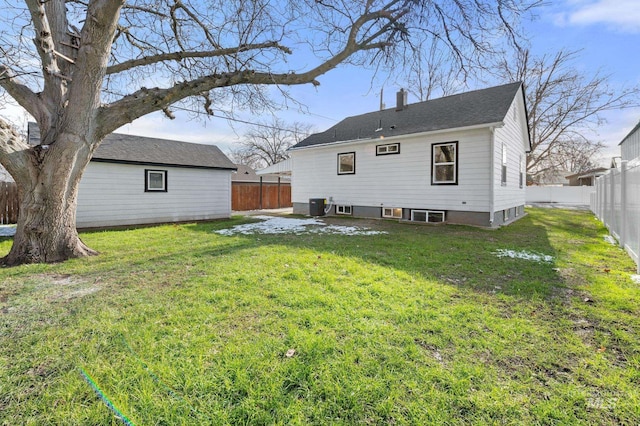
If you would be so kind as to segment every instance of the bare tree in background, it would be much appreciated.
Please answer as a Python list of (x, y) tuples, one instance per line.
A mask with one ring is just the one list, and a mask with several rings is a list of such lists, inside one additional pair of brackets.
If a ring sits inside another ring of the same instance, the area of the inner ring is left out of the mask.
[(592, 76), (584, 75), (575, 64), (578, 52), (569, 52), (562, 50), (552, 55), (545, 55), (538, 58), (532, 57), (528, 50), (521, 49), (514, 61), (502, 63), (502, 73), (504, 78), (514, 81), (523, 81), (525, 85), (532, 146), (532, 151), (527, 157), (527, 172), (529, 179), (535, 183), (546, 175), (555, 174), (562, 170), (577, 173), (594, 167), (594, 156), (603, 148), (603, 144), (597, 140), (597, 128), (604, 123), (603, 113), (610, 111), (638, 105), (639, 87), (624, 89), (617, 91), (610, 86), (608, 76), (597, 73)]
[(79, 239), (75, 224), (78, 187), (83, 172), (104, 137), (125, 124), (154, 111), (163, 111), (172, 118), (171, 106), (176, 103), (195, 102), (208, 114), (220, 109), (230, 113), (240, 108), (259, 112), (273, 103), (265, 87), (276, 86), (285, 94), (286, 85), (319, 84), (318, 77), (342, 64), (365, 65), (402, 64), (401, 56), (410, 51), (412, 37), (432, 35), (443, 49), (451, 50), (460, 64), (494, 53), (492, 47), (497, 40), (515, 40), (520, 16), (539, 1), (522, 2), (483, 0), (466, 1), (372, 0), (210, 0), (203, 2), (186, 2), (178, 0), (23, 0), (0, 0), (3, 13), (0, 19), (0, 88), (3, 96), (11, 97), (37, 121), (42, 139), (38, 145), (30, 147), (7, 121), (0, 119), (0, 163), (11, 173), (19, 188), (20, 214), (11, 252), (2, 260), (9, 265), (37, 262), (53, 262), (97, 253)]
[(260, 169), (274, 164), (289, 158), (289, 154), (286, 152), (288, 148), (296, 144), (311, 134), (312, 125), (308, 124), (296, 122), (289, 124), (278, 118), (274, 118), (271, 122), (260, 123), (252, 128), (244, 134), (242, 139), (234, 148), (230, 150), (230, 157), (235, 163), (248, 165), (254, 169)]
[[(469, 70), (459, 66), (455, 60), (455, 53), (441, 48), (441, 41), (437, 39), (427, 39), (420, 43), (420, 48), (415, 50), (415, 54), (411, 55), (407, 60), (406, 69), (401, 78), (403, 82), (397, 83), (421, 101), (425, 101), (438, 97), (447, 96), (461, 91), (466, 88), (466, 84), (469, 77)], [(468, 64), (466, 68), (476, 68)]]

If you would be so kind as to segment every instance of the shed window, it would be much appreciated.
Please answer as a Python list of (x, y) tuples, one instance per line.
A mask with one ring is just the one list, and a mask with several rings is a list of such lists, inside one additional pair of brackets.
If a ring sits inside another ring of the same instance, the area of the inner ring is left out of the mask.
[(167, 170), (153, 170), (145, 169), (145, 192), (167, 192)]
[(458, 152), (457, 147), (459, 142), (449, 142), (445, 143), (432, 144), (432, 184), (436, 185), (441, 184), (457, 184), (457, 174)]
[(338, 175), (347, 174), (355, 174), (355, 152), (351, 152), (347, 153), (342, 153), (338, 154)]
[(402, 218), (402, 208), (388, 208), (386, 207), (382, 209), (382, 217), (389, 218)]
[(399, 154), (400, 152), (400, 145), (399, 143), (396, 143), (392, 144), (376, 145), (376, 155), (382, 155)]

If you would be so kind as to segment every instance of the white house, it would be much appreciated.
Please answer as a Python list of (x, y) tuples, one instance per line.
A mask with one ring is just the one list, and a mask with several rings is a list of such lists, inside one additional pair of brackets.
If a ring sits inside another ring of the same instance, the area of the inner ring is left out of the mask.
[(388, 218), (422, 222), (441, 222), (496, 227), (512, 222), (524, 214), (526, 182), (526, 154), (531, 148), (523, 84), (519, 82), (407, 105), (405, 91), (398, 92), (397, 107), (346, 118), (323, 133), (313, 134), (290, 149), (292, 170), (292, 198), (294, 213), (350, 215), (357, 217)]
[(622, 159), (629, 161), (640, 157), (640, 121), (620, 143)]
[[(113, 133), (106, 137), (94, 154), (82, 177), (79, 188), (76, 224), (78, 228), (101, 227), (229, 218), (231, 214), (231, 176), (237, 167), (215, 146)], [(35, 123), (29, 123), (29, 143), (39, 143), (39, 129)]]

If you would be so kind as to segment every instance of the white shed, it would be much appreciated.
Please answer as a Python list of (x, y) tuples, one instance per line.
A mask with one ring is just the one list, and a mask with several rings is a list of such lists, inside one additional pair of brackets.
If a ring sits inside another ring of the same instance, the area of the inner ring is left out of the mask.
[(397, 107), (346, 118), (324, 132), (312, 135), (291, 148), (292, 166), (292, 197), (294, 213), (317, 214), (316, 202), (323, 199), (324, 213), (374, 218), (388, 218), (424, 222), (442, 222), (494, 227), (510, 223), (524, 215), (526, 180), (526, 154), (531, 148), (523, 85), (519, 82), (465, 93), (408, 105), (405, 92), (399, 92)]
[[(79, 189), (76, 224), (78, 228), (85, 228), (205, 220), (231, 217), (231, 176), (236, 167), (216, 146), (113, 133), (106, 137), (94, 154), (82, 177)], [(29, 123), (29, 140), (39, 144), (39, 132), (36, 123)]]

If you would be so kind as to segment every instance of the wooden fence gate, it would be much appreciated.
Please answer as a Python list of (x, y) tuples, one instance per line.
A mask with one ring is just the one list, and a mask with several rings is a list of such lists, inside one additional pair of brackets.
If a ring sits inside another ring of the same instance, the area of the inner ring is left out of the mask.
[(0, 224), (13, 224), (17, 223), (19, 209), (19, 205), (17, 185), (12, 182), (0, 182)]
[(276, 209), (292, 206), (291, 199), (291, 187), (289, 183), (274, 183), (236, 182), (232, 182), (232, 210), (239, 211), (265, 209)]

